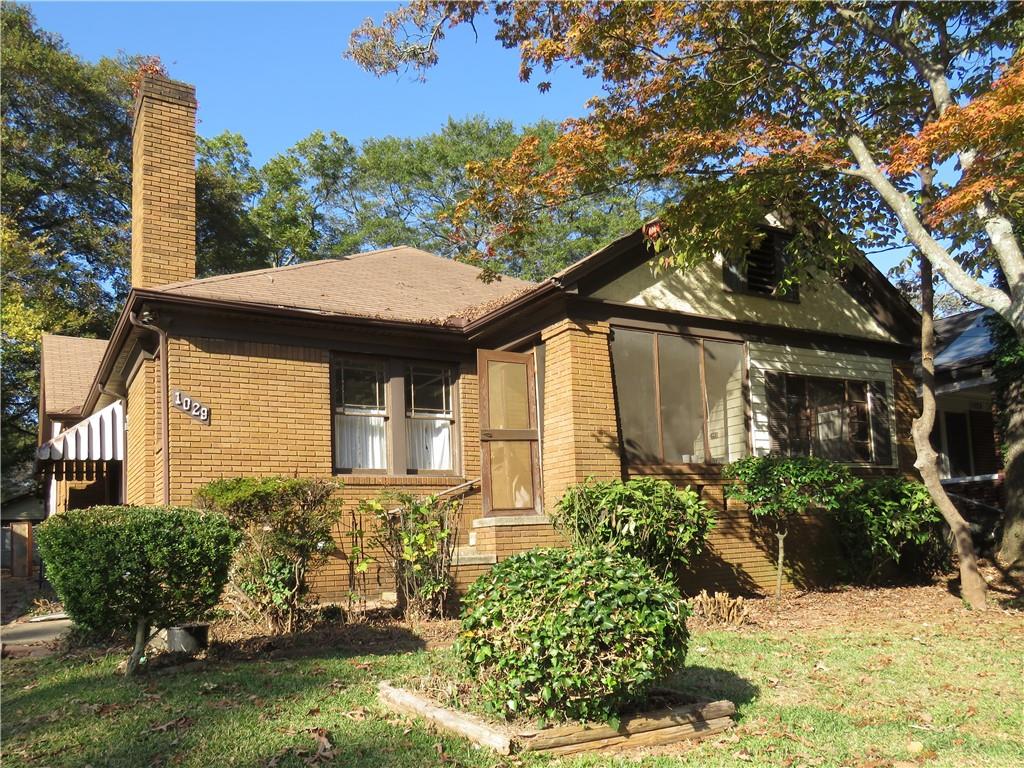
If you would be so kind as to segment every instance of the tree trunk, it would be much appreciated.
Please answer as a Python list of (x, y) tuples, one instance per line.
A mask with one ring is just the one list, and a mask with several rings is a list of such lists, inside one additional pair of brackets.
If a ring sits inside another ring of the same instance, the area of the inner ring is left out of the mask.
[(932, 267), (927, 258), (920, 256), (922, 303), (921, 351), (921, 371), (922, 393), (920, 414), (913, 422), (912, 433), (917, 457), (915, 464), (931, 497), (951, 530), (958, 555), (961, 581), (961, 596), (974, 609), (986, 608), (987, 584), (978, 570), (976, 556), (968, 524), (953, 504), (940, 481), (938, 455), (932, 447), (931, 438), (936, 412), (934, 385), (934, 364), (935, 344), (933, 320), (934, 292)]
[(1005, 383), (1001, 406), (1005, 409), (1005, 433), (1002, 440), (1006, 446), (1004, 485), (1006, 503), (1003, 530), (998, 558), (1008, 567), (1011, 574), (1024, 575), (1024, 380), (1017, 379)]
[(778, 540), (777, 570), (776, 589), (776, 598), (781, 600), (782, 594), (784, 554), (784, 541), (788, 533), (788, 529), (775, 533)]
[(149, 637), (149, 622), (148, 617), (139, 617), (136, 623), (135, 641), (133, 650), (127, 662), (124, 676), (129, 677), (136, 674), (143, 659), (145, 654), (145, 650)]

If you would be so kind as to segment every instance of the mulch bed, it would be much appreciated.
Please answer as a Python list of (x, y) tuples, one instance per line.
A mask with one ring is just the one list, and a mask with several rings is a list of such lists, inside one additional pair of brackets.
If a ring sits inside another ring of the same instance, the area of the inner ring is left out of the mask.
[[(958, 595), (958, 576), (950, 575), (937, 579), (932, 585), (890, 586), (873, 588), (843, 587), (828, 591), (795, 591), (784, 593), (782, 599), (751, 599), (748, 604), (748, 619), (744, 626), (751, 629), (788, 632), (821, 629), (838, 626), (877, 625), (881, 623), (935, 621), (970, 612)], [(990, 615), (1024, 614), (1023, 589), (1015, 580), (1005, 578), (1001, 572), (988, 564), (980, 568), (990, 585)]]

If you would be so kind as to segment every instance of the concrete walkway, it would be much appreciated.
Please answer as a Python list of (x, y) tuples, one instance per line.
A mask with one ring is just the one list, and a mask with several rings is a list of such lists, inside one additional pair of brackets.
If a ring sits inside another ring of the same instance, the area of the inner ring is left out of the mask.
[(71, 629), (72, 623), (70, 619), (57, 619), (39, 622), (30, 622), (26, 621), (10, 623), (0, 627), (0, 643), (2, 643), (2, 654), (4, 658), (15, 658), (28, 656), (35, 657), (47, 656), (53, 653), (53, 646), (57, 640)]

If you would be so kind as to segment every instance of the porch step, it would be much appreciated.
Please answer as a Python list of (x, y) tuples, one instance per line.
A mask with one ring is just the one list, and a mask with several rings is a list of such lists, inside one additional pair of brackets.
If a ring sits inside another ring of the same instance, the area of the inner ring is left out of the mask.
[(505, 516), (483, 517), (473, 520), (472, 525), (473, 529), (512, 526), (546, 526), (551, 524), (550, 520), (546, 515), (513, 515)]
[(455, 565), (494, 565), (497, 561), (497, 556), (493, 553), (483, 553), (478, 551), (474, 545), (469, 546), (463, 545), (455, 548), (453, 560)]

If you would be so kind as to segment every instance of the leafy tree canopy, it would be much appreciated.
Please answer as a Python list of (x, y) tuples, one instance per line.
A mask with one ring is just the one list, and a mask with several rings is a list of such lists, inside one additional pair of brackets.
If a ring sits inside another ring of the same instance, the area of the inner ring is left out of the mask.
[[(1016, 3), (612, 3), (593, 0), (559, 3), (470, 3), (417, 0), (353, 31), (349, 56), (379, 75), (411, 69), (421, 73), (438, 61), (437, 45), (451, 29), (493, 12), (499, 44), (521, 51), (521, 80), (568, 65), (602, 81), (605, 92), (590, 102), (587, 115), (565, 122), (547, 167), (528, 136), (507, 160), (479, 169), (481, 188), (462, 212), (496, 223), (491, 241), (512, 249), (524, 248), (526, 227), (536, 209), (592, 191), (652, 179), (676, 180), (687, 193), (666, 206), (651, 239), (670, 248), (668, 259), (682, 268), (717, 251), (732, 261), (741, 261), (768, 213), (774, 213), (796, 233), (790, 248), (794, 276), (809, 265), (835, 267), (854, 255), (850, 244), (866, 249), (908, 244), (922, 252), (951, 287), (972, 301), (993, 308), (1024, 334), (1024, 256), (1012, 222), (1020, 220), (1024, 171), (1024, 60), (1019, 53), (1024, 9)], [(979, 275), (997, 265), (1007, 277), (1008, 291), (990, 284)]]

